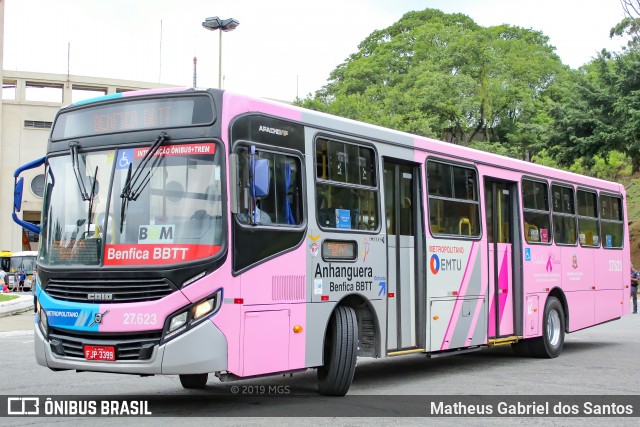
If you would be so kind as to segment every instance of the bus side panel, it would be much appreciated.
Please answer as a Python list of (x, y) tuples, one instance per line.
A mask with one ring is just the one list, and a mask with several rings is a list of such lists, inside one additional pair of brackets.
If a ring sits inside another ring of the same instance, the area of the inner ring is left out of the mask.
[[(570, 332), (585, 328), (594, 325), (594, 309), (596, 292), (592, 290), (576, 290), (574, 291), (565, 292), (569, 314), (569, 318), (568, 331)], [(539, 311), (543, 313), (544, 307), (544, 299)]]
[(427, 239), (427, 297), (429, 302), (427, 310), (428, 327), (427, 332), (430, 352), (486, 343), (486, 285), (482, 279), (481, 254), (481, 242), (451, 241)]
[[(245, 376), (299, 369), (305, 366), (306, 297), (305, 292), (306, 257), (304, 244), (295, 250), (276, 257), (247, 271), (240, 276), (243, 302), (241, 358), (242, 362), (241, 375)], [(250, 337), (265, 339), (266, 348), (259, 345), (261, 341)], [(293, 332), (294, 326), (302, 326), (302, 331), (298, 333)]]
[(629, 297), (623, 298), (623, 290), (597, 290), (595, 297), (595, 322), (596, 324), (619, 318), (622, 315), (623, 299), (629, 300)]
[(302, 245), (292, 251), (278, 256), (246, 271), (240, 275), (243, 303), (246, 305), (302, 302), (306, 301), (305, 289), (306, 259), (305, 246)]
[(569, 318), (568, 331), (573, 331), (594, 325), (595, 302), (594, 259), (594, 252), (598, 249), (587, 248), (583, 248), (579, 246), (559, 246), (557, 247), (561, 254), (562, 268), (562, 290), (564, 291), (568, 306)]
[[(549, 292), (556, 287), (562, 289), (562, 266), (561, 261), (560, 248), (553, 245), (541, 244), (527, 244), (525, 241), (524, 246), (523, 275), (524, 279), (523, 288), (524, 286), (523, 295), (527, 296), (532, 295), (538, 295), (540, 299), (537, 314), (539, 317), (541, 323), (546, 299)], [(532, 337), (535, 335), (530, 335), (529, 329), (526, 327), (524, 332), (526, 337)], [(547, 230), (551, 239), (551, 230)], [(543, 329), (539, 328), (540, 334)]]

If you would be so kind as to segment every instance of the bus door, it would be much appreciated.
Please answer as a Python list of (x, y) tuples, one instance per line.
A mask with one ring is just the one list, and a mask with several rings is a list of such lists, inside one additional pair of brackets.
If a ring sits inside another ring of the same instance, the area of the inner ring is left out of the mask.
[(514, 268), (514, 260), (520, 259), (519, 253), (521, 249), (518, 228), (518, 210), (517, 183), (497, 180), (486, 178), (485, 183), (485, 196), (487, 229), (488, 259), (489, 299), (488, 340), (514, 335), (521, 326), (520, 316), (522, 307), (521, 301), (522, 297), (521, 292), (522, 287), (513, 284), (520, 284), (520, 274), (514, 274), (514, 270), (519, 273), (519, 267)]
[(391, 159), (384, 159), (384, 194), (385, 204), (388, 259), (387, 298), (388, 309), (387, 322), (387, 349), (390, 354), (396, 351), (409, 349), (424, 348), (425, 324), (425, 294), (424, 273), (421, 262), (415, 262), (423, 258), (423, 245), (420, 238), (424, 233), (420, 216), (422, 211), (421, 202), (422, 198), (420, 182), (419, 166), (411, 164), (397, 162)]

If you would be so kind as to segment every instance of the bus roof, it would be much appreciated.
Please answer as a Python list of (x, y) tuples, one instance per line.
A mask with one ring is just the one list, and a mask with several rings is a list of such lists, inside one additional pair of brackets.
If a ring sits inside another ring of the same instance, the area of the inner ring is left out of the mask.
[(149, 89), (132, 91), (122, 92), (95, 97), (89, 99), (83, 100), (70, 104), (69, 107), (73, 107), (102, 101), (124, 97), (130, 97), (147, 95), (159, 93), (176, 92), (185, 91), (190, 88), (173, 88), (169, 88)]
[(14, 252), (10, 255), (13, 257), (28, 256), (37, 256), (37, 251), (21, 251), (19, 252)]

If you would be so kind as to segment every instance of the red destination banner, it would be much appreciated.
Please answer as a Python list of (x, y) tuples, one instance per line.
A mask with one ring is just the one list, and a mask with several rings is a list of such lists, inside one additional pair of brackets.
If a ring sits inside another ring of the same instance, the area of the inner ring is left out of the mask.
[(156, 265), (186, 262), (209, 257), (214, 255), (220, 250), (220, 246), (203, 245), (193, 244), (109, 244), (105, 245), (104, 264), (106, 266), (137, 265)]
[[(199, 155), (213, 155), (215, 152), (215, 143), (197, 143), (195, 144), (187, 144), (177, 145), (161, 146), (154, 155), (154, 157), (161, 156), (176, 156)], [(143, 158), (150, 148), (148, 147), (144, 148), (138, 148), (134, 149), (134, 158)]]

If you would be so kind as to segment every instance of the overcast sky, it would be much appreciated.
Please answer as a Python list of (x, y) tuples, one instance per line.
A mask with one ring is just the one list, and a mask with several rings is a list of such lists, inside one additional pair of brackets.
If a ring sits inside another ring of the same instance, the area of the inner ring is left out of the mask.
[(218, 82), (218, 33), (205, 30), (200, 24), (207, 16), (234, 17), (241, 23), (236, 30), (222, 35), (224, 89), (282, 100), (292, 100), (298, 95), (302, 97), (324, 86), (331, 71), (357, 49), (357, 45), (374, 30), (389, 27), (408, 11), (436, 8), (448, 13), (460, 12), (469, 16), (480, 25), (488, 26), (506, 23), (541, 31), (547, 35), (564, 63), (576, 68), (587, 62), (603, 48), (619, 50), (622, 40), (609, 40), (609, 30), (624, 17), (618, 0), (283, 0), (4, 0), (5, 6), (4, 69), (67, 74), (67, 50), (70, 43), (70, 74), (84, 75), (191, 86), (193, 81), (193, 56), (198, 58), (198, 87), (216, 87)]

